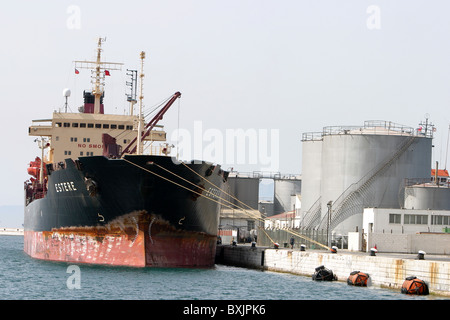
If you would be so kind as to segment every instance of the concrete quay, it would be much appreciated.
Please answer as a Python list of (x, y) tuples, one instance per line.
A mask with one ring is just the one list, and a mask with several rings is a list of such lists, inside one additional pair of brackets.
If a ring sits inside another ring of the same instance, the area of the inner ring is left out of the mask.
[(314, 272), (316, 267), (323, 265), (337, 275), (339, 281), (346, 281), (352, 271), (360, 271), (370, 274), (371, 285), (400, 291), (406, 277), (414, 276), (425, 281), (428, 285), (430, 294), (450, 297), (450, 255), (437, 255), (429, 256), (425, 254), (424, 259), (419, 260), (417, 254), (376, 253), (376, 256), (372, 256), (368, 253), (343, 250), (334, 253), (324, 250), (311, 250), (301, 251), (297, 249), (274, 249), (266, 247), (252, 247), (248, 245), (218, 245), (216, 252), (216, 263), (226, 265), (297, 274), (310, 277)]
[(0, 236), (3, 235), (19, 235), (23, 236), (24, 234), (24, 230), (20, 228), (0, 228)]

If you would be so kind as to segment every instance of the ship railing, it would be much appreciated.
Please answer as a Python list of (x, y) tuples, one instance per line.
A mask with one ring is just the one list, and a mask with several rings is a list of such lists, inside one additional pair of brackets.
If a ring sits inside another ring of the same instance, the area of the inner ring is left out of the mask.
[(35, 200), (44, 198), (46, 193), (44, 192), (37, 192), (34, 194), (34, 198)]
[(169, 152), (170, 154), (170, 147), (168, 150), (168, 147), (160, 145), (151, 145), (148, 147), (148, 151), (150, 155), (167, 155)]

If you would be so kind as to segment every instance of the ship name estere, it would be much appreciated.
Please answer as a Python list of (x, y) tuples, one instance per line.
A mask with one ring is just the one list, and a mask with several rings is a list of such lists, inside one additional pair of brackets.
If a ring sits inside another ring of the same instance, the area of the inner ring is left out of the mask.
[(67, 182), (55, 183), (55, 186), (56, 192), (64, 192), (77, 191), (76, 186), (75, 188), (74, 182), (70, 181), (71, 182)]

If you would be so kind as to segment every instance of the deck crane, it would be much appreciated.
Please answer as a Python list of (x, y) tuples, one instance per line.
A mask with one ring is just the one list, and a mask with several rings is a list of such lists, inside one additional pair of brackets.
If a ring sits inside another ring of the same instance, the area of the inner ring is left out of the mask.
[[(145, 127), (143, 132), (137, 134), (141, 134), (141, 139), (142, 141), (149, 135), (151, 131), (162, 118), (167, 111), (172, 105), (176, 100), (178, 98), (181, 96), (181, 92), (176, 92), (169, 100), (164, 106), (149, 122)], [(126, 154), (133, 154), (137, 151), (137, 147), (136, 140), (137, 142), (137, 137), (133, 139), (123, 151), (120, 155), (121, 157)]]

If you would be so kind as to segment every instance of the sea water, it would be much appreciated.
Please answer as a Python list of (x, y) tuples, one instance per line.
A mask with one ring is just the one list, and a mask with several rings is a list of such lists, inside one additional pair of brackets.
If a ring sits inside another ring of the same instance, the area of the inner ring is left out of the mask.
[(441, 299), (435, 296), (413, 296), (401, 294), (399, 290), (386, 289), (373, 286), (365, 288), (349, 286), (344, 282), (320, 282), (312, 281), (311, 277), (217, 265), (209, 269), (147, 268), (119, 267), (63, 263), (38, 260), (30, 257), (23, 252), (23, 236), (0, 236), (0, 300), (244, 300), (248, 301), (257, 300), (418, 300)]

